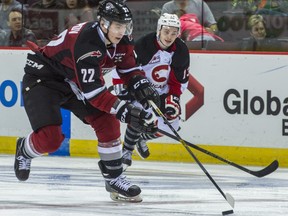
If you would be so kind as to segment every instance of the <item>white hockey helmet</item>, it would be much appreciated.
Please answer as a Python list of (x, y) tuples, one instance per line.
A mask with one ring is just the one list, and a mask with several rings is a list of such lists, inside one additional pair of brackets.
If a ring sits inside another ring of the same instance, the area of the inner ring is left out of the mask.
[(162, 14), (158, 20), (157, 27), (157, 37), (159, 34), (160, 29), (161, 31), (162, 26), (164, 26), (175, 27), (179, 29), (178, 32), (180, 35), (180, 30), (181, 24), (179, 19), (177, 15), (175, 14), (171, 14), (166, 13)]

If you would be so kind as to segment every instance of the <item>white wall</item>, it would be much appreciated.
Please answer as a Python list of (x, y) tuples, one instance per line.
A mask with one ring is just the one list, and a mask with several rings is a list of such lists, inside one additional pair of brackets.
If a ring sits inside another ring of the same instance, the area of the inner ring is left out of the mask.
[[(184, 139), (192, 140), (195, 143), (214, 145), (226, 145), (281, 148), (288, 148), (287, 138), (288, 134), (288, 87), (287, 83), (288, 73), (288, 59), (287, 55), (257, 54), (257, 55), (201, 53), (191, 53), (191, 63), (190, 72), (204, 87), (204, 105), (193, 115), (185, 122), (182, 123), (182, 129), (180, 133)], [(20, 99), (20, 84), (23, 74), (23, 69), (27, 52), (26, 50), (0, 50), (0, 119), (0, 136), (23, 136), (30, 132), (30, 126)], [(72, 116), (71, 127), (71, 139), (77, 139), (94, 140), (95, 136), (91, 128), (82, 124), (79, 120)], [(229, 114), (225, 109), (223, 103), (225, 93), (234, 88), (240, 95), (240, 99), (232, 95), (228, 97), (227, 104), (230, 109), (234, 109), (233, 103), (241, 103), (241, 114)], [(274, 111), (277, 109), (275, 100), (269, 104), (267, 98), (270, 91), (273, 98), (279, 102), (278, 108), (281, 110), (277, 115), (267, 115), (267, 107), (271, 107)], [(248, 101), (248, 113), (244, 115), (243, 110), (245, 101), (243, 93), (244, 91), (248, 92), (247, 103)], [(250, 106), (252, 105), (256, 111), (260, 109), (259, 103), (263, 100), (263, 112), (258, 115), (252, 113)], [(193, 96), (187, 91), (181, 99), (183, 106)], [(167, 138), (163, 138), (158, 142), (174, 142)], [(12, 103), (12, 98), (18, 96), (15, 104)], [(16, 86), (17, 90), (12, 92), (11, 85)], [(287, 121), (285, 128), (283, 125), (285, 121)], [(121, 128), (124, 132), (125, 125)], [(257, 102), (252, 103), (253, 99)], [(109, 80), (109, 74), (106, 78)]]

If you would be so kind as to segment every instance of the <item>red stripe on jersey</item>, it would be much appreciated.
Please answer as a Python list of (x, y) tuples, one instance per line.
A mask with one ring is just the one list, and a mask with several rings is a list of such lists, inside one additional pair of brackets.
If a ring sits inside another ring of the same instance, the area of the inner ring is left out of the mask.
[(171, 68), (171, 71), (169, 75), (168, 86), (169, 84), (169, 93), (167, 94), (175, 95), (179, 97), (182, 93), (181, 88), (181, 84), (177, 79), (175, 76), (175, 72), (173, 68)]
[(121, 79), (113, 78), (112, 81), (113, 85), (122, 84), (123, 84), (123, 81)]

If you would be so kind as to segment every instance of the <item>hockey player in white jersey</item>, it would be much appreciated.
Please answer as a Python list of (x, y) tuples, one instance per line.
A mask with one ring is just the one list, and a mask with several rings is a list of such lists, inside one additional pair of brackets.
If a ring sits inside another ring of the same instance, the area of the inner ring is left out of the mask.
[[(187, 87), (189, 74), (189, 51), (185, 43), (178, 37), (180, 33), (180, 21), (176, 14), (169, 14), (165, 13), (159, 18), (157, 26), (157, 31), (146, 35), (136, 41), (135, 47), (135, 51), (137, 55), (137, 61), (141, 66), (147, 78), (159, 94), (161, 98), (161, 103), (160, 108), (175, 129), (179, 131), (179, 116), (181, 113), (180, 99), (181, 95)], [(150, 154), (146, 141), (152, 139), (163, 136), (159, 133), (152, 135), (141, 133), (128, 125), (125, 134), (123, 149), (123, 153), (122, 162), (127, 166), (131, 166), (132, 160), (132, 153), (136, 144), (137, 151), (142, 158), (147, 158)], [(113, 79), (114, 89), (121, 94), (121, 80), (114, 77)], [(158, 128), (169, 132), (170, 130), (168, 126), (164, 124), (162, 118), (158, 118)]]

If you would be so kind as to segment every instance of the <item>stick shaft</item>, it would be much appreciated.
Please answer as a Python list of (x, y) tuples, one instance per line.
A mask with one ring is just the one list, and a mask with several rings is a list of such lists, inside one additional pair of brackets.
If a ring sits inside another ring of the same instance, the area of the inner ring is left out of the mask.
[(234, 207), (234, 198), (230, 195), (229, 200), (226, 196), (222, 190), (215, 181), (203, 165), (199, 160), (194, 154), (183, 139), (182, 139), (178, 133), (173, 127), (161, 111), (156, 105), (153, 101), (149, 101), (154, 111), (163, 118), (164, 121), (172, 131), (175, 135), (177, 139), (185, 148), (192, 157), (194, 159), (201, 169), (206, 175), (213, 184), (221, 194), (224, 198), (230, 205), (233, 209)]
[[(243, 171), (252, 175), (260, 178), (265, 176), (273, 172), (278, 168), (279, 164), (277, 160), (275, 160), (270, 164), (264, 168), (260, 170), (256, 171), (251, 170), (238, 164), (223, 158), (220, 156), (207, 150), (200, 147), (188, 141), (184, 140), (187, 145), (203, 153), (221, 161), (237, 168)], [(178, 138), (167, 132), (160, 129), (159, 128), (159, 132), (173, 139), (178, 141)]]

